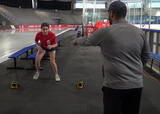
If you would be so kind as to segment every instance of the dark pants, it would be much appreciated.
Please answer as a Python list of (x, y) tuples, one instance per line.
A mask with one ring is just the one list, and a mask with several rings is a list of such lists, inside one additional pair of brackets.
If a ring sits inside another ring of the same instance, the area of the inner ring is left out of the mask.
[(139, 114), (140, 100), (141, 98), (142, 88), (131, 89), (123, 90), (117, 89), (113, 89), (105, 87), (102, 88), (103, 94), (104, 111), (104, 114)]
[(77, 37), (80, 37), (81, 36), (81, 32), (79, 30), (77, 33)]

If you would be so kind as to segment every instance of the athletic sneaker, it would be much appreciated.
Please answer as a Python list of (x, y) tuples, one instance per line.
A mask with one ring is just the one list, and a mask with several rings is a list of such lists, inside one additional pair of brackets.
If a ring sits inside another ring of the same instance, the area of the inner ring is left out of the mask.
[(36, 72), (33, 77), (34, 80), (37, 80), (39, 76), (39, 72)]
[(55, 80), (58, 81), (60, 81), (60, 78), (58, 74), (55, 75)]

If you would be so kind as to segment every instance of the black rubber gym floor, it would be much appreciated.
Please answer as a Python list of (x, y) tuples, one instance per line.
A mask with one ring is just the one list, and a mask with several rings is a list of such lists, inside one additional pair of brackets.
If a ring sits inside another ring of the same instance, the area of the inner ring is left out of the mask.
[[(53, 72), (50, 64), (48, 60), (43, 60), (41, 64), (43, 69), (41, 71), (39, 79), (35, 81), (32, 78), (35, 72), (34, 70), (15, 70), (5, 69), (9, 66), (13, 65), (13, 60), (8, 60), (0, 64), (0, 110), (0, 114), (103, 114), (102, 92), (101, 89), (102, 85), (101, 58), (100, 47), (74, 47), (71, 42), (76, 36), (75, 31), (69, 31), (60, 36), (62, 38), (61, 47), (58, 48), (56, 56), (56, 60), (62, 81), (58, 82), (55, 81)], [(141, 105), (140, 114), (160, 114), (160, 85), (159, 81), (152, 79), (148, 77), (144, 77), (144, 88), (143, 92)], [(27, 60), (18, 60), (18, 65), (26, 68), (31, 67), (33, 61)], [(10, 89), (10, 84), (15, 79), (20, 85), (19, 89)], [(76, 83), (83, 80), (85, 84), (83, 89), (76, 88)], [(149, 75), (148, 73), (145, 74)]]

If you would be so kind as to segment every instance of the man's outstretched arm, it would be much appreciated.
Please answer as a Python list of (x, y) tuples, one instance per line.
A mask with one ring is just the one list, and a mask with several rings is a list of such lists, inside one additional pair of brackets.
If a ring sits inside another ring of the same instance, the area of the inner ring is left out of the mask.
[(98, 30), (87, 38), (86, 37), (82, 37), (77, 39), (74, 39), (72, 42), (74, 46), (78, 45), (85, 46), (97, 46), (101, 44), (99, 43), (101, 43), (104, 36), (103, 33), (105, 32), (104, 29), (99, 29), (101, 30)]

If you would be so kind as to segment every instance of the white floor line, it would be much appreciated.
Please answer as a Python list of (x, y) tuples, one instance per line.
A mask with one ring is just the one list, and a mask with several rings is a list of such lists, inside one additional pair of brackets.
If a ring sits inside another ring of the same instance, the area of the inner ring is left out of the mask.
[(3, 55), (5, 56), (0, 57), (0, 63), (1, 63), (9, 59), (8, 56), (9, 56), (14, 53), (17, 51), (15, 51), (10, 53)]

